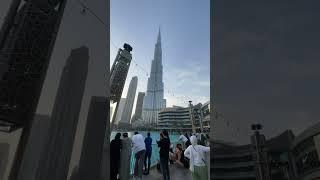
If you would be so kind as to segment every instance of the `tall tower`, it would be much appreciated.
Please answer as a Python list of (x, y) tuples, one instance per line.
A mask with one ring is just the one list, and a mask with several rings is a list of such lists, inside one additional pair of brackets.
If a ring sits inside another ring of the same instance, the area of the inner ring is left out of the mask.
[(120, 122), (121, 118), (124, 108), (126, 102), (126, 98), (121, 98), (119, 103), (117, 111), (116, 110), (115, 108), (114, 112), (114, 116), (116, 116), (115, 118), (115, 122), (116, 124)]
[(135, 114), (133, 116), (131, 120), (131, 124), (135, 121), (142, 118), (142, 111), (143, 101), (145, 94), (144, 92), (139, 92), (138, 94), (136, 106), (135, 110)]
[(71, 156), (75, 133), (77, 128), (78, 120), (87, 77), (89, 55), (89, 51), (87, 47), (80, 47), (71, 51), (71, 54), (68, 59), (62, 73), (58, 90), (54, 106), (52, 112), (50, 126), (48, 132), (48, 136), (44, 150), (41, 154), (41, 166), (38, 167), (36, 180), (65, 180), (67, 177), (68, 169)]
[(124, 110), (123, 110), (120, 122), (122, 125), (122, 123), (126, 124), (130, 124), (130, 122), (133, 106), (136, 92), (138, 80), (137, 76), (134, 76), (130, 82), (126, 99), (126, 104), (125, 102)]
[(166, 101), (164, 98), (164, 90), (163, 77), (162, 56), (161, 40), (161, 36), (160, 27), (157, 40), (157, 43), (155, 44), (154, 59), (152, 60), (150, 76), (148, 79), (146, 96), (145, 97), (143, 103), (143, 120), (148, 123), (153, 124), (157, 123), (158, 119), (158, 114), (161, 110), (162, 109), (166, 107)]

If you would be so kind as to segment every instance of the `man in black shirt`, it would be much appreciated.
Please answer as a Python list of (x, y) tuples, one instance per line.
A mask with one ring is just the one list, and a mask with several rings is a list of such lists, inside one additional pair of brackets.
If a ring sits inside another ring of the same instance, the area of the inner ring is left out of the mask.
[(160, 147), (160, 166), (162, 174), (163, 174), (164, 180), (170, 180), (169, 166), (168, 165), (169, 157), (170, 143), (171, 145), (168, 133), (166, 130), (163, 130), (160, 134), (160, 141), (157, 141), (158, 147)]

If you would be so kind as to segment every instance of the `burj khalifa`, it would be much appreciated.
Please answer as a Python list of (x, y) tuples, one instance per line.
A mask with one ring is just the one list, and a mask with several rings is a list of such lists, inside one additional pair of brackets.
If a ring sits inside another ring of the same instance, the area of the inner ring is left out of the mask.
[(163, 77), (162, 56), (161, 40), (161, 36), (160, 27), (157, 40), (157, 43), (155, 44), (154, 59), (152, 60), (150, 76), (148, 79), (146, 96), (144, 97), (143, 106), (143, 121), (148, 124), (156, 124), (158, 121), (158, 114), (162, 109), (166, 107), (166, 101), (164, 98), (164, 90)]

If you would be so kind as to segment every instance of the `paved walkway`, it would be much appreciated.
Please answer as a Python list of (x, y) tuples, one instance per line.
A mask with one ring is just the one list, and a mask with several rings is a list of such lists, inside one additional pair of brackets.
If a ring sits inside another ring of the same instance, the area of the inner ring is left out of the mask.
[[(170, 167), (170, 180), (192, 180), (192, 178), (190, 170), (185, 168), (180, 168), (173, 164), (173, 165), (168, 166)], [(143, 176), (142, 180), (163, 180), (163, 176), (162, 175), (156, 168), (152, 168), (149, 175), (143, 175)]]

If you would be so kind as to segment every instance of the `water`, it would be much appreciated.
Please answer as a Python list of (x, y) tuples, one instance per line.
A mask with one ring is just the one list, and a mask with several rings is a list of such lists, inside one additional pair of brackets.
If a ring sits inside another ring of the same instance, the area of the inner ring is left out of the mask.
[[(152, 139), (152, 151), (151, 162), (151, 166), (152, 166), (156, 165), (159, 160), (159, 149), (157, 144), (156, 141), (160, 139), (160, 132), (158, 131), (150, 131), (150, 135)], [(179, 134), (177, 133), (169, 133), (169, 135), (171, 143), (172, 144), (175, 146), (178, 142)], [(134, 154), (132, 153), (131, 157), (130, 170), (131, 174), (133, 174), (134, 163), (135, 159), (134, 158)], [(115, 138), (116, 133), (118, 133), (117, 131), (113, 131), (111, 134), (111, 140)], [(147, 137), (147, 131), (139, 131), (140, 135), (141, 134), (145, 137)], [(134, 132), (128, 132), (128, 136), (131, 138), (134, 134)], [(124, 132), (120, 132), (121, 134)]]

